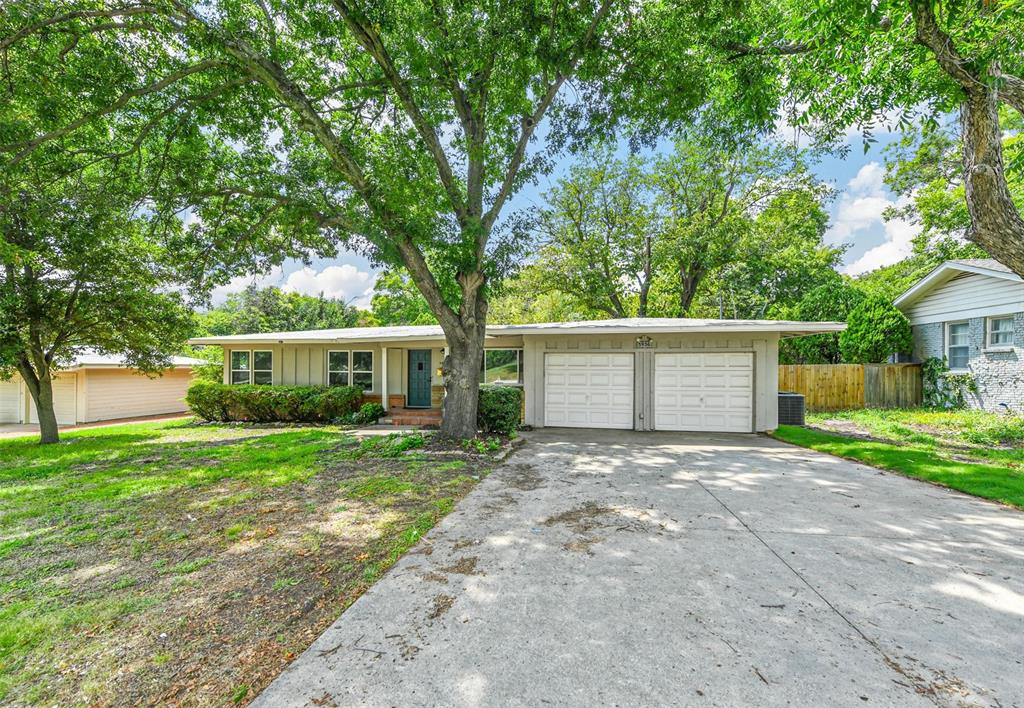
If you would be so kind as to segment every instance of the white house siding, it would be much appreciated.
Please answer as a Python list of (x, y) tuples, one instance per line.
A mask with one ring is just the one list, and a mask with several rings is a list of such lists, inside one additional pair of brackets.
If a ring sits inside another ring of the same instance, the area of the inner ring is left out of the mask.
[[(84, 375), (79, 373), (64, 373), (55, 377), (52, 381), (52, 387), (55, 416), (59, 425), (73, 425), (81, 420), (80, 415), (80, 407), (83, 402)], [(33, 424), (38, 423), (37, 409), (33, 400), (29, 406), (28, 421)]]
[(960, 273), (945, 283), (934, 287), (915, 302), (903, 308), (912, 325), (919, 325), (960, 320), (989, 315), (1005, 315), (1024, 311), (1024, 283), (975, 273)]
[(644, 333), (597, 335), (567, 335), (555, 332), (541, 335), (524, 335), (525, 422), (535, 427), (544, 427), (544, 355), (550, 353), (632, 353), (635, 358), (634, 429), (649, 430), (654, 428), (654, 357), (656, 353), (709, 352), (750, 352), (754, 360), (754, 430), (767, 431), (777, 427), (778, 349), (778, 334), (649, 334), (652, 347), (637, 349), (636, 339)]
[(90, 422), (122, 418), (183, 412), (187, 410), (184, 397), (192, 380), (191, 369), (173, 369), (164, 372), (162, 376), (150, 378), (127, 369), (90, 369), (85, 372), (84, 416), (80, 417), (79, 422)]
[[(1014, 337), (1013, 348), (1008, 351), (987, 350), (985, 346), (985, 317), (968, 317), (970, 346), (968, 370), (974, 377), (978, 388), (977, 394), (968, 395), (967, 400), (970, 407), (991, 410), (1002, 410), (1004, 405), (1018, 412), (1024, 412), (1024, 362), (1021, 357), (1024, 346), (1024, 312), (1015, 312), (1014, 317)], [(914, 357), (919, 362), (932, 357), (943, 358), (946, 354), (945, 348), (946, 322), (964, 320), (950, 315), (948, 318), (938, 322), (912, 325), (914, 340)]]

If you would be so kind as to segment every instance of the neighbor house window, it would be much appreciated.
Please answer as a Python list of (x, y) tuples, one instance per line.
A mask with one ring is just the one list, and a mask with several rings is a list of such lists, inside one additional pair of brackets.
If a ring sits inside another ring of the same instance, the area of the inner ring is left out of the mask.
[(947, 355), (948, 365), (951, 370), (963, 370), (968, 368), (969, 358), (969, 326), (967, 322), (948, 323), (947, 330)]
[(523, 380), (522, 349), (487, 349), (484, 353), (481, 371), (481, 382), (488, 384), (521, 384)]
[(255, 351), (252, 353), (253, 373), (252, 383), (259, 385), (271, 385), (273, 382), (273, 351)]
[(1014, 321), (1013, 317), (1000, 317), (987, 319), (987, 346), (992, 347), (1007, 347), (1013, 345), (1013, 339)]
[(230, 377), (231, 384), (249, 384), (251, 379), (251, 353), (248, 351), (232, 351), (230, 359), (231, 366)]
[(372, 351), (328, 351), (328, 386), (355, 386), (360, 387), (365, 391), (372, 391), (374, 357)]

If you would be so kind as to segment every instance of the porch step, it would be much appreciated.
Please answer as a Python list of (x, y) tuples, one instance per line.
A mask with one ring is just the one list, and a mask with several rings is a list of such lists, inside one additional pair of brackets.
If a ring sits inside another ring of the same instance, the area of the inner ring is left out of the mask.
[(387, 415), (379, 421), (381, 424), (397, 426), (413, 426), (427, 428), (439, 427), (442, 418), (440, 409), (412, 409), (392, 408)]

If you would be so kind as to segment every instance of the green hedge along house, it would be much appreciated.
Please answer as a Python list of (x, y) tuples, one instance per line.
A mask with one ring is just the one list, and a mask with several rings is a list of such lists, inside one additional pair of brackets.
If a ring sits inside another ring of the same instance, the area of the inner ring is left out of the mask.
[[(482, 383), (521, 386), (524, 391), (524, 423), (536, 427), (567, 427), (722, 432), (768, 431), (777, 427), (778, 345), (780, 338), (842, 331), (844, 323), (662, 318), (637, 318), (596, 321), (488, 326), (480, 375)], [(447, 347), (440, 326), (400, 326), (287, 332), (196, 338), (192, 344), (221, 346), (225, 353), (224, 384), (362, 386), (367, 401), (380, 401), (394, 422), (433, 423), (439, 420), (444, 391), (441, 366)]]

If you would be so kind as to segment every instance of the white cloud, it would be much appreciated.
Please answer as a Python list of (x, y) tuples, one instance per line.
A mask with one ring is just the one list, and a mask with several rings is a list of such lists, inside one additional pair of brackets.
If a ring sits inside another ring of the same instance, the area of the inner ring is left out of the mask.
[(317, 295), (322, 293), (325, 297), (342, 300), (361, 307), (368, 307), (376, 277), (374, 273), (360, 270), (351, 264), (329, 266), (319, 271), (307, 266), (288, 275), (282, 287), (285, 292), (298, 292), (310, 295)]
[(921, 227), (901, 219), (884, 220), (883, 215), (887, 208), (903, 205), (903, 200), (892, 200), (884, 185), (884, 168), (877, 162), (871, 162), (864, 165), (848, 183), (835, 208), (831, 225), (826, 235), (826, 241), (833, 244), (848, 243), (856, 247), (857, 243), (881, 237), (882, 243), (869, 248), (853, 261), (845, 266), (844, 271), (852, 275), (860, 274), (882, 266), (894, 263), (908, 256), (912, 251), (912, 242)]
[(223, 303), (226, 299), (228, 295), (240, 292), (250, 285), (254, 284), (258, 287), (262, 287), (277, 284), (282, 274), (282, 267), (274, 267), (267, 275), (245, 275), (233, 277), (226, 285), (215, 287), (211, 294), (211, 298), (214, 305)]
[(316, 296), (322, 293), (325, 297), (342, 300), (359, 307), (368, 307), (376, 277), (376, 273), (364, 271), (351, 264), (329, 265), (321, 270), (306, 266), (285, 274), (285, 269), (279, 266), (272, 268), (266, 275), (246, 275), (234, 277), (228, 284), (214, 288), (211, 298), (214, 305), (223, 303), (230, 294), (237, 293), (252, 285), (259, 287), (277, 286), (286, 292), (296, 292)]

